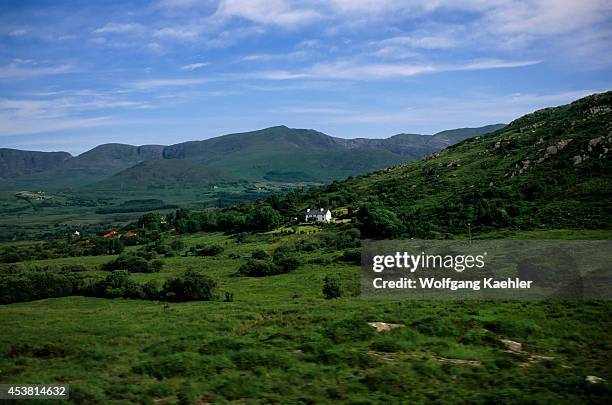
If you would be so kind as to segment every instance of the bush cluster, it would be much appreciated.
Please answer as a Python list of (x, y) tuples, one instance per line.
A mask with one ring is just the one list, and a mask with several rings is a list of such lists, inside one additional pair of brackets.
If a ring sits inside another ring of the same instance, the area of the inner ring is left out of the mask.
[(91, 256), (113, 254), (120, 254), (124, 249), (124, 244), (120, 239), (110, 238), (95, 237), (87, 240), (81, 240), (67, 241), (59, 239), (48, 241), (47, 242), (21, 246), (12, 246), (4, 248), (0, 248), (0, 263), (13, 263), (30, 260), (41, 260), (66, 257)]
[[(88, 277), (78, 273), (35, 272), (31, 271), (14, 274), (10, 274), (0, 278), (0, 304), (6, 304), (50, 298), (78, 295), (105, 298), (126, 298), (173, 301), (210, 301), (218, 298), (215, 293), (216, 282), (204, 274), (191, 269), (182, 274), (167, 280), (161, 288), (155, 280), (143, 283), (139, 283), (132, 279), (127, 270), (114, 270), (105, 277)], [(233, 300), (233, 294), (227, 292), (224, 300), (229, 301)]]
[(198, 246), (190, 248), (190, 254), (197, 256), (216, 256), (222, 253), (224, 249), (221, 245), (217, 244), (213, 244), (205, 246)]
[(123, 254), (114, 259), (102, 265), (102, 270), (126, 270), (131, 273), (153, 273), (161, 271), (164, 263), (160, 260), (154, 260), (148, 261), (142, 257), (134, 255)]
[(295, 253), (291, 249), (284, 247), (277, 248), (272, 256), (272, 261), (269, 257), (266, 252), (260, 251), (253, 252), (251, 260), (250, 259), (240, 267), (238, 271), (241, 276), (259, 277), (275, 275), (287, 273), (297, 268), (301, 264), (299, 259)]

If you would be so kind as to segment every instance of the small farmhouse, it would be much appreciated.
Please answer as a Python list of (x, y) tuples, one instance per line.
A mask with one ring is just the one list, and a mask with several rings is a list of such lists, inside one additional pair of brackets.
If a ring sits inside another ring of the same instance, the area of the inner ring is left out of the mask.
[(305, 221), (310, 222), (308, 221), (323, 222), (330, 222), (332, 219), (332, 215), (330, 210), (321, 208), (318, 210), (314, 210), (308, 209), (305, 213)]

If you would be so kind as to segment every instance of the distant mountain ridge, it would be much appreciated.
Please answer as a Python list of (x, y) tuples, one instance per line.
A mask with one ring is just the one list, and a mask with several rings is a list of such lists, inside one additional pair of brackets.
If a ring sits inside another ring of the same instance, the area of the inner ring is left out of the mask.
[(72, 155), (66, 152), (49, 152), (27, 151), (3, 148), (0, 148), (0, 179), (5, 179), (17, 177), (24, 175), (36, 173), (56, 168), (68, 160), (73, 158)]
[[(76, 157), (64, 152), (31, 152), (6, 149), (4, 163), (7, 169), (1, 177), (0, 188), (14, 188), (41, 187), (50, 188), (79, 187), (89, 185), (111, 188), (118, 186), (145, 187), (165, 183), (169, 185), (194, 184), (241, 180), (253, 181), (298, 182), (315, 182), (322, 183), (387, 167), (423, 157), (468, 137), (480, 135), (502, 128), (503, 123), (477, 128), (467, 128), (445, 131), (434, 135), (400, 134), (384, 139), (372, 139), (362, 138), (352, 139), (336, 138), (311, 129), (292, 129), (283, 125), (250, 132), (230, 134), (199, 141), (190, 141), (168, 146), (156, 145), (137, 146), (113, 143), (100, 145)], [(62, 161), (27, 168), (27, 155), (31, 154), (40, 160), (49, 153), (60, 154), (55, 159)], [(169, 160), (185, 160), (197, 163), (168, 163)], [(22, 156), (18, 160), (12, 156)]]

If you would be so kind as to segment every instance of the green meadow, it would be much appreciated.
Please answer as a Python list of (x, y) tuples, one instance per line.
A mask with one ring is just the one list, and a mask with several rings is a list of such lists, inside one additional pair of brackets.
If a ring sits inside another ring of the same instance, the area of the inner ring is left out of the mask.
[[(307, 233), (270, 232), (238, 238), (220, 233), (199, 233), (182, 236), (168, 236), (167, 243), (179, 238), (185, 243), (175, 256), (163, 258), (164, 266), (160, 273), (135, 273), (130, 276), (140, 282), (154, 279), (162, 281), (193, 267), (214, 279), (220, 299), (212, 301), (174, 302), (119, 298), (115, 299), (74, 296), (0, 306), (0, 380), (4, 383), (70, 383), (70, 400), (75, 403), (183, 403), (417, 403), (609, 403), (611, 392), (608, 384), (589, 384), (584, 379), (590, 375), (612, 379), (610, 330), (612, 319), (612, 303), (602, 301), (488, 302), (375, 301), (359, 298), (359, 266), (343, 261), (339, 252), (322, 246), (299, 254), (300, 267), (288, 273), (264, 277), (244, 277), (237, 270), (256, 250), (271, 253), (280, 246), (292, 246), (301, 241), (318, 242), (336, 230), (310, 227)], [(65, 264), (84, 264), (87, 273), (97, 277), (109, 273), (100, 267), (116, 256), (92, 256), (20, 262), (21, 270)], [(343, 292), (342, 298), (324, 299), (322, 289), (326, 275), (337, 279)], [(183, 256), (192, 247), (212, 244), (223, 246), (223, 252), (215, 256)], [(539, 231), (537, 238), (571, 238), (572, 231)], [(580, 239), (610, 237), (610, 231), (581, 231)], [(403, 325), (395, 329), (378, 332), (368, 322), (383, 322)], [(520, 352), (510, 352), (500, 339), (509, 339), (523, 344)], [(230, 303), (221, 299), (227, 290), (234, 295)], [(533, 235), (527, 233), (509, 236), (526, 239)], [(140, 247), (127, 247), (129, 253)]]

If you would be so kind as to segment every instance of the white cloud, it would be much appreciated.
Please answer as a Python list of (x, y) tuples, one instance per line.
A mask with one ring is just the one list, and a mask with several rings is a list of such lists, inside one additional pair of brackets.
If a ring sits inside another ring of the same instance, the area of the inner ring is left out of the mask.
[(297, 50), (292, 52), (271, 54), (268, 53), (252, 54), (242, 57), (241, 60), (246, 61), (264, 61), (287, 60), (297, 60), (306, 58), (312, 55), (310, 52), (303, 50)]
[(165, 27), (153, 32), (153, 37), (174, 39), (181, 40), (193, 40), (198, 37), (201, 32), (197, 29), (181, 27)]
[(193, 86), (205, 83), (210, 80), (203, 78), (199, 78), (197, 79), (158, 79), (144, 80), (132, 82), (126, 85), (128, 87), (137, 90), (148, 90), (160, 88), (165, 87), (174, 87)]
[(102, 27), (93, 30), (93, 32), (97, 34), (112, 33), (120, 34), (131, 33), (140, 33), (144, 31), (145, 27), (140, 24), (134, 23), (114, 23), (110, 22), (112, 23), (108, 23)]
[(88, 90), (77, 90), (73, 91), (56, 91), (38, 92), (29, 94), (30, 98), (0, 98), (0, 135), (10, 135), (46, 132), (77, 128), (89, 128), (118, 123), (116, 119), (109, 115), (112, 111), (139, 110), (157, 108), (152, 103), (128, 99), (112, 93), (104, 93)]
[(455, 32), (438, 32), (434, 34), (426, 34), (421, 36), (417, 35), (406, 35), (389, 38), (379, 42), (377, 45), (384, 47), (394, 47), (397, 49), (401, 49), (401, 47), (419, 48), (428, 49), (447, 49), (456, 46), (458, 38)]
[(160, 0), (157, 4), (158, 6), (168, 8), (176, 8), (189, 7), (200, 4), (203, 2), (200, 0)]
[(580, 29), (586, 28), (610, 18), (612, 11), (612, 3), (605, 0), (532, 0), (528, 1), (508, 1), (500, 4), (485, 13), (484, 20), (489, 30), (494, 32), (510, 34), (514, 33), (540, 35), (545, 35), (567, 33)]
[(368, 80), (389, 79), (413, 76), (430, 73), (494, 69), (523, 67), (537, 64), (542, 61), (511, 61), (492, 59), (488, 60), (476, 60), (450, 65), (407, 63), (365, 63), (353, 60), (348, 60), (317, 64), (306, 70), (293, 72), (289, 71), (266, 71), (254, 73), (253, 77), (269, 80), (285, 80), (309, 78), (341, 79), (354, 80)]
[(106, 116), (87, 118), (48, 119), (42, 120), (37, 120), (25, 119), (21, 120), (9, 119), (0, 113), (0, 136), (31, 134), (81, 128), (90, 128), (118, 124), (119, 122), (112, 117)]
[(9, 32), (8, 35), (14, 37), (18, 37), (27, 35), (29, 32), (29, 30), (24, 28), (19, 28), (21, 29), (16, 29), (12, 31)]
[(192, 71), (210, 65), (210, 63), (205, 62), (202, 62), (198, 63), (188, 64), (180, 67), (180, 70), (187, 71)]
[(52, 75), (66, 73), (72, 70), (72, 66), (66, 64), (55, 66), (42, 66), (31, 60), (16, 59), (11, 63), (4, 66), (0, 66), (0, 79), (6, 79), (10, 78), (19, 79), (23, 79), (41, 76)]
[[(219, 5), (216, 14), (224, 18), (239, 17), (261, 24), (282, 26), (289, 27), (302, 25), (317, 20), (324, 18), (324, 15), (312, 7), (301, 7), (302, 2), (293, 2), (281, 0), (222, 0)], [(308, 5), (312, 6), (312, 3)]]
[(163, 46), (158, 43), (154, 42), (151, 42), (147, 44), (146, 47), (149, 51), (160, 54), (164, 53), (164, 49)]

